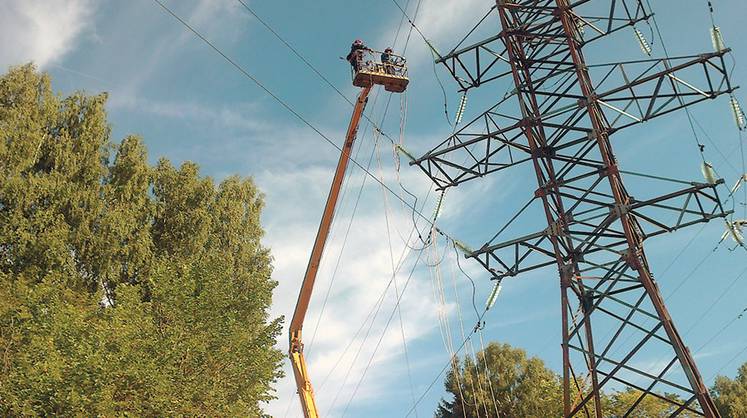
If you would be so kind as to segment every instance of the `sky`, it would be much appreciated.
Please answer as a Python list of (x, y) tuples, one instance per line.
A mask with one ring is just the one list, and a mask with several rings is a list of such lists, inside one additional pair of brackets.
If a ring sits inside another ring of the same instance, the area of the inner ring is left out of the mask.
[[(475, 305), (481, 310), (492, 288), (488, 273), (473, 261), (458, 257), (441, 236), (430, 249), (419, 251), (418, 233), (425, 237), (429, 230), (421, 220), (413, 230), (413, 213), (400, 200), (413, 201), (407, 192), (418, 196), (418, 207), (427, 217), (434, 213), (438, 196), (425, 174), (396, 157), (390, 141), (401, 142), (409, 152), (420, 156), (449, 136), (459, 97), (456, 84), (443, 68), (433, 66), (431, 51), (392, 1), (248, 1), (248, 5), (352, 102), (356, 96), (347, 63), (342, 60), (352, 39), (361, 38), (377, 50), (389, 46), (408, 57), (411, 84), (403, 96), (374, 89), (365, 112), (387, 136), (362, 121), (353, 156), (376, 180), (354, 164), (349, 169), (304, 328), (305, 351), (322, 416), (376, 417), (431, 416), (444, 391), (440, 373), (476, 320), (472, 302), (472, 287), (460, 267), (475, 281)], [(0, 69), (31, 61), (53, 76), (53, 87), (64, 95), (76, 90), (109, 93), (108, 109), (113, 141), (132, 133), (143, 137), (152, 163), (163, 157), (178, 163), (190, 160), (217, 181), (234, 174), (253, 177), (265, 195), (264, 242), (273, 252), (276, 289), (271, 314), (290, 320), (339, 152), (152, 1), (7, 0), (0, 3)], [(672, 316), (709, 386), (717, 372), (731, 377), (747, 359), (747, 318), (732, 321), (745, 307), (747, 254), (727, 240), (713, 252), (724, 230), (723, 222), (716, 221), (647, 240), (647, 254)], [(179, 15), (338, 146), (350, 119), (351, 105), (307, 66), (235, 0), (163, 1)], [(502, 293), (485, 318), (484, 340), (508, 343), (543, 359), (549, 368), (560, 371), (560, 301), (556, 269), (549, 268), (504, 281)], [(529, 171), (519, 169), (462, 184), (444, 196), (437, 224), (451, 236), (474, 248), (482, 245), (525, 203), (536, 187)], [(615, 134), (613, 141), (622, 169), (702, 182), (699, 157), (683, 111)], [(397, 0), (439, 51), (450, 50), (489, 9), (489, 0)], [(706, 0), (656, 0), (652, 4), (671, 55), (712, 51)], [(692, 113), (708, 135), (705, 154), (730, 187), (743, 171), (738, 137), (726, 97), (695, 106)], [(736, 59), (731, 82), (744, 85), (747, 30), (747, 7), (742, 0), (714, 0), (717, 22)], [(301, 417), (289, 363), (285, 363), (286, 376), (276, 386), (278, 399), (264, 406), (275, 417)], [(502, 97), (507, 85), (498, 83), (469, 96), (464, 118), (466, 122)], [(597, 55), (599, 63), (637, 52), (633, 31), (625, 31)], [(520, 230), (533, 231), (544, 227), (540, 212), (532, 211), (517, 221)], [(655, 186), (625, 177), (634, 196), (652, 195)], [(461, 354), (480, 351), (480, 341), (474, 338)], [(278, 339), (278, 348), (287, 351), (286, 330)], [(662, 360), (653, 352), (645, 361), (655, 364)], [(653, 43), (654, 56), (662, 56), (661, 45)], [(737, 217), (745, 216), (737, 198)]]

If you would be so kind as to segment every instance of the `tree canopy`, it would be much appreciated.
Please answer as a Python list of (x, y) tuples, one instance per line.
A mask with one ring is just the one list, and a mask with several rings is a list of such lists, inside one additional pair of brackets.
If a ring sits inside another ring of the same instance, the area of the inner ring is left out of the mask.
[[(442, 399), (435, 412), (436, 418), (446, 418), (555, 417), (562, 417), (562, 386), (560, 376), (545, 366), (541, 359), (535, 357), (529, 358), (524, 350), (505, 344), (492, 342), (474, 357), (466, 356), (463, 360), (455, 359), (445, 379), (445, 387), (450, 399)], [(669, 417), (676, 412), (678, 417), (688, 418), (698, 416), (689, 411), (680, 411), (676, 405), (666, 399), (682, 402), (675, 394), (663, 394), (641, 397), (642, 392), (631, 388), (623, 390), (612, 390), (601, 395), (601, 404), (605, 417), (616, 418), (620, 417), (647, 418)], [(747, 418), (747, 363), (739, 369), (737, 377), (733, 380), (722, 376), (718, 377), (712, 390), (713, 398), (723, 417)], [(588, 416), (595, 416), (593, 403), (587, 407)]]
[(534, 418), (560, 416), (562, 412), (562, 392), (560, 381), (554, 372), (546, 368), (541, 359), (534, 357), (528, 359), (525, 351), (508, 345), (491, 342), (483, 351), (478, 352), (475, 360), (468, 356), (461, 362), (456, 359), (445, 379), (446, 390), (454, 400), (442, 400), (436, 412), (436, 418), (479, 417), (521, 417)]
[(151, 167), (141, 138), (129, 136), (116, 145), (111, 139), (105, 108), (106, 94), (89, 95), (79, 92), (66, 97), (53, 93), (49, 77), (29, 65), (13, 68), (0, 79), (0, 352), (4, 352), (0, 380), (0, 416), (104, 416), (129, 414), (139, 416), (262, 416), (261, 403), (275, 396), (271, 386), (281, 375), (282, 354), (273, 347), (281, 328), (281, 318), (271, 319), (268, 312), (276, 282), (271, 277), (271, 254), (260, 242), (264, 233), (259, 222), (264, 199), (250, 178), (229, 177), (216, 186), (212, 179), (201, 176), (197, 165), (186, 161), (179, 169), (163, 158)]
[(681, 402), (677, 395), (671, 394), (660, 394), (661, 397), (648, 396), (640, 397), (644, 392), (631, 388), (627, 388), (626, 390), (613, 392), (611, 395), (605, 395), (602, 400), (605, 410), (609, 413), (612, 418), (624, 417), (635, 418), (666, 418), (671, 417), (673, 413), (677, 412), (677, 417), (686, 418), (693, 418), (698, 416), (688, 411), (681, 411), (674, 403), (666, 401), (663, 397), (677, 402)]
[(733, 380), (724, 376), (718, 376), (711, 391), (714, 397), (714, 401), (719, 411), (723, 417), (743, 418), (747, 418), (747, 362), (738, 369), (737, 376)]

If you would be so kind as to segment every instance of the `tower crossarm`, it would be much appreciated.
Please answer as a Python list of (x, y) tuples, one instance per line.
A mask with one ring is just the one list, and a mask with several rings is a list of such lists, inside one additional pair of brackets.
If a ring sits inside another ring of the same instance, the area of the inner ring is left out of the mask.
[[(568, 232), (561, 230), (558, 223), (543, 230), (514, 239), (498, 243), (490, 242), (466, 256), (476, 260), (492, 273), (495, 278), (501, 279), (556, 264), (551, 237), (569, 237), (571, 245), (566, 245), (566, 240), (559, 240), (564, 251), (563, 262), (568, 263), (585, 260), (592, 261), (591, 256), (601, 252), (615, 260), (625, 256), (627, 248), (624, 232), (614, 225), (622, 213), (635, 215), (641, 236), (645, 239), (711, 220), (728, 216), (732, 211), (725, 211), (720, 202), (716, 187), (724, 183), (721, 179), (716, 184), (694, 183), (689, 187), (644, 200), (631, 199), (627, 205), (616, 205), (612, 196), (599, 193), (592, 198), (571, 187), (561, 192), (568, 202), (573, 202), (563, 217)], [(602, 262), (594, 262), (588, 267), (596, 269), (600, 268)]]
[[(590, 72), (598, 76), (593, 79), (599, 80), (594, 89), (597, 93), (594, 99), (598, 102), (612, 132), (655, 118), (697, 103), (730, 93), (735, 89), (729, 82), (724, 56), (731, 50), (725, 49), (718, 52), (707, 53), (691, 56), (631, 61), (587, 66)], [(554, 94), (540, 90), (535, 93), (541, 96)], [(578, 98), (579, 105), (585, 105), (585, 98)]]
[[(593, 127), (584, 123), (587, 113), (589, 99), (581, 94), (574, 78), (574, 72), (550, 70), (538, 72), (539, 80), (531, 79), (531, 87), (525, 82), (516, 90), (521, 94), (532, 94), (536, 97), (539, 116), (514, 114), (504, 103), (514, 97), (511, 93), (497, 104), (473, 119), (433, 149), (410, 163), (418, 165), (440, 188), (449, 187), (530, 161), (533, 152), (524, 135), (525, 129), (533, 129), (546, 144), (541, 151), (551, 160), (582, 162), (579, 156), (586, 155), (596, 142)], [(600, 77), (592, 97), (609, 134), (672, 112), (731, 92), (736, 88), (729, 83), (724, 58), (725, 51), (662, 59), (648, 59), (586, 66), (588, 70)]]
[[(471, 34), (478, 33), (484, 28), (499, 25), (496, 8), (492, 7), (488, 15), (477, 23), (460, 43), (450, 51), (437, 59), (436, 63), (443, 64), (463, 91), (486, 84), (492, 81), (511, 75), (503, 32), (474, 42), (467, 42)], [(570, 7), (575, 18), (579, 40), (584, 44), (588, 44), (611, 34), (645, 21), (651, 17), (637, 0), (580, 0), (572, 3)], [(554, 0), (506, 1), (506, 7), (510, 7), (519, 20), (523, 23), (519, 29), (524, 36), (531, 37), (535, 42), (534, 48), (528, 53), (527, 59), (550, 62), (565, 51), (563, 42), (564, 36), (558, 16), (554, 13), (555, 7)], [(594, 5), (593, 10), (586, 10), (590, 4)], [(552, 42), (537, 42), (541, 40)]]

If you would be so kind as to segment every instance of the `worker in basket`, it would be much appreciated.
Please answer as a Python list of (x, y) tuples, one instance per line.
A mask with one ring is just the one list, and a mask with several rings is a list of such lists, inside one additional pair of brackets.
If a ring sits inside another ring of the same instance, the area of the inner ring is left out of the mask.
[(392, 58), (393, 51), (391, 47), (387, 47), (381, 55), (381, 62), (385, 73), (390, 74), (395, 74), (393, 56)]
[(350, 51), (346, 58), (351, 65), (354, 71), (357, 72), (361, 69), (364, 53), (366, 51), (372, 52), (372, 50), (365, 45), (361, 39), (357, 39), (352, 43)]

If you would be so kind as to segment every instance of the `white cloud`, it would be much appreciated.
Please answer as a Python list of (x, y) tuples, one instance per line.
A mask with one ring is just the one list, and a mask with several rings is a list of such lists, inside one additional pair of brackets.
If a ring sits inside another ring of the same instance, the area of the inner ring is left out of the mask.
[(110, 107), (135, 112), (143, 112), (162, 117), (210, 123), (213, 126), (232, 129), (253, 131), (260, 130), (271, 130), (271, 125), (256, 118), (249, 117), (257, 108), (253, 103), (236, 104), (230, 106), (217, 106), (191, 101), (163, 101), (153, 100), (143, 97), (116, 95), (109, 102)]
[(95, 10), (95, 3), (89, 0), (8, 0), (0, 3), (0, 38), (5, 41), (0, 51), (0, 66), (3, 68), (32, 61), (42, 68), (61, 59), (64, 55), (73, 50), (78, 39), (89, 27)]
[[(460, 331), (450, 274), (449, 268), (442, 272), (447, 294), (447, 305), (439, 308), (434, 291), (434, 284), (428, 268), (422, 267), (416, 270), (401, 301), (402, 326), (396, 313), (384, 334), (384, 326), (394, 311), (394, 288), (388, 290), (383, 306), (366, 339), (367, 315), (392, 275), (388, 244), (384, 233), (385, 221), (377, 196), (381, 196), (380, 186), (369, 180), (342, 259), (342, 265), (326, 306), (314, 345), (307, 346), (308, 361), (316, 391), (317, 403), (325, 415), (341, 416), (366, 365), (371, 361), (364, 383), (358, 388), (350, 408), (373, 404), (379, 399), (408, 398), (407, 378), (401, 332), (403, 328), (409, 350), (410, 371), (415, 377), (415, 397), (422, 391), (422, 375), (442, 366), (447, 357), (444, 348), (422, 352), (412, 351), (418, 341), (427, 338), (437, 342), (438, 312), (441, 308), (448, 320), (453, 344), (458, 346), (461, 340)], [(329, 180), (322, 181), (325, 187), (319, 188), (320, 178), (324, 176), (321, 166), (276, 176), (264, 172), (257, 180), (268, 194), (268, 212), (281, 209), (288, 217), (274, 213), (267, 224), (268, 240), (275, 255), (275, 278), (281, 282), (275, 293), (275, 315), (285, 314), (287, 320), (293, 308), (316, 228), (316, 221), (321, 209), (309, 204), (316, 200), (320, 206)], [(305, 342), (310, 343), (335, 262), (340, 252), (341, 235), (347, 225), (351, 209), (347, 207), (339, 213), (336, 232), (326, 250), (305, 328)], [(279, 400), (270, 404), (267, 410), (275, 416), (283, 416), (290, 401), (290, 416), (297, 416), (300, 410), (295, 395), (292, 373), (287, 367), (288, 376), (278, 385)], [(390, 202), (390, 221), (405, 237), (411, 225), (410, 213), (396, 206)], [(401, 293), (415, 255), (410, 252), (409, 261), (397, 275), (398, 288)], [(474, 321), (471, 308), (467, 308), (467, 297), (462, 293), (464, 324), (468, 333)], [(405, 184), (411, 185), (424, 176), (413, 168), (403, 174)], [(394, 229), (392, 235), (395, 258), (399, 256), (403, 243)], [(350, 180), (349, 200), (360, 187), (359, 173)], [(429, 256), (428, 264), (442, 257), (443, 246)], [(273, 203), (274, 190), (290, 191), (279, 196), (285, 203)], [(433, 194), (423, 213), (431, 213), (435, 198)], [(286, 339), (281, 338), (279, 348), (286, 350)], [(360, 325), (365, 325), (362, 333), (353, 338)], [(371, 357), (379, 338), (381, 342), (375, 356)], [(468, 288), (463, 280), (458, 286), (461, 291)], [(446, 249), (446, 257), (453, 257), (452, 249)], [(363, 346), (359, 356), (354, 361), (354, 353)], [(387, 175), (385, 179), (390, 186), (394, 179)], [(447, 260), (443, 266), (453, 265), (453, 260)], [(468, 270), (476, 266), (464, 263)], [(451, 202), (459, 204), (455, 195)], [(320, 386), (328, 374), (325, 386)]]
[[(97, 74), (107, 74), (108, 81), (105, 87), (112, 93), (109, 106), (129, 108), (143, 103), (151, 107), (144, 110), (156, 113), (166, 112), (165, 116), (173, 117), (180, 113), (197, 111), (204, 114), (203, 109), (187, 109), (188, 106), (196, 107), (195, 103), (156, 103), (147, 98), (149, 83), (172, 83), (176, 71), (184, 71), (183, 65), (196, 51), (204, 52), (220, 65), (220, 59), (193, 33), (154, 2), (117, 3), (116, 16), (100, 23), (108, 25), (103, 43), (108, 49), (117, 51), (102, 62), (90, 61), (87, 71)], [(198, 0), (189, 2), (165, 2), (168, 8), (221, 49), (236, 42), (243, 37), (250, 21), (248, 15), (235, 0)]]
[[(395, 315), (384, 334), (384, 327), (394, 308), (394, 288), (389, 289), (382, 307), (367, 337), (365, 331), (353, 338), (391, 277), (389, 247), (386, 239), (381, 186), (371, 179), (367, 180), (341, 263), (324, 312), (320, 317), (321, 308), (341, 247), (341, 242), (364, 174), (351, 163), (347, 197), (341, 200), (336, 225), (329, 240), (304, 328), (308, 364), (320, 409), (324, 415), (340, 416), (370, 358), (372, 363), (350, 407), (373, 404), (378, 399), (409, 398), (399, 315)], [(262, 113), (192, 102), (149, 100), (138, 94), (140, 80), (132, 85), (133, 96), (117, 93), (111, 106), (209, 125), (220, 131), (232, 131), (235, 139), (212, 144), (199, 155), (198, 163), (242, 158), (267, 197), (263, 220), (267, 235), (265, 241), (275, 257), (273, 277), (280, 282), (274, 293), (273, 316), (285, 315), (286, 328), (278, 341), (278, 348), (287, 351), (287, 326), (292, 316), (301, 282), (339, 152), (306, 127), (292, 124), (266, 126), (272, 122), (261, 118)], [(434, 368), (440, 369), (447, 357), (439, 336), (438, 305), (433, 289), (433, 282), (427, 268), (419, 268), (415, 273), (401, 302), (402, 323), (408, 346), (416, 396), (422, 392), (423, 375), (430, 377)], [(286, 375), (276, 387), (279, 398), (265, 408), (273, 416), (283, 417), (291, 401), (290, 417), (300, 414), (292, 371), (287, 360), (284, 364)], [(475, 183), (473, 187), (462, 188), (447, 196), (442, 218), (444, 222), (456, 220), (470, 210), (464, 203), (486, 193), (490, 185)], [(404, 244), (399, 236), (406, 236), (411, 226), (411, 212), (387, 191), (392, 239), (396, 258)], [(422, 200), (430, 184), (428, 179), (418, 168), (410, 167), (402, 161), (401, 181)], [(383, 181), (394, 191), (400, 191), (392, 166), (392, 154), (387, 140), (382, 138)], [(455, 346), (461, 342), (457, 313), (451, 295), (442, 309), (449, 321)], [(467, 333), (474, 324), (472, 307), (468, 307), (467, 293), (463, 293), (461, 302)], [(435, 142), (433, 136), (409, 136), (407, 142), (422, 149)], [(365, 164), (371, 151), (371, 137), (359, 140), (360, 152), (358, 161)], [(463, 260), (462, 265), (476, 279), (485, 276), (479, 264)], [(337, 128), (319, 127), (339, 144), (344, 133)], [(401, 292), (411, 265), (407, 263), (396, 277)], [(433, 211), (437, 193), (432, 192), (423, 212), (428, 217)], [(478, 282), (479, 306), (492, 285)], [(425, 338), (436, 343), (425, 350), (415, 351)], [(321, 321), (314, 344), (310, 344), (319, 317)], [(470, 292), (467, 282), (462, 280), (459, 285), (460, 291)], [(158, 66), (159, 54), (154, 52), (152, 71)], [(370, 171), (378, 175), (379, 167), (374, 163)], [(381, 342), (375, 356), (371, 357), (380, 337)], [(425, 223), (420, 221), (421, 230), (426, 230)], [(358, 359), (352, 360), (360, 346)], [(446, 292), (452, 293), (450, 281)], [(177, 36), (178, 43), (187, 40)], [(329, 373), (325, 386), (320, 386)]]
[[(351, 168), (346, 198), (341, 200), (336, 216), (337, 221), (327, 245), (304, 328), (307, 358), (319, 407), (325, 415), (341, 415), (366, 365), (371, 362), (363, 384), (357, 390), (351, 408), (398, 396), (409, 397), (402, 336), (403, 329), (409, 349), (412, 374), (429, 370), (438, 362), (442, 363), (446, 357), (423, 361), (422, 354), (413, 358), (412, 345), (434, 333), (438, 327), (438, 305), (433, 295), (432, 280), (423, 259), (412, 277), (400, 303), (402, 323), (394, 310), (396, 297), (394, 286), (389, 287), (380, 310), (368, 333), (368, 315), (392, 277), (389, 243), (385, 232), (386, 218), (383, 209), (381, 185), (367, 178), (335, 280), (323, 313), (321, 309), (342, 245), (343, 238), (363, 176), (359, 168)], [(266, 243), (274, 253), (275, 279), (280, 282), (274, 296), (273, 315), (285, 315), (287, 325), (292, 314), (334, 168), (334, 160), (330, 159), (303, 166), (276, 166), (273, 161), (263, 161), (267, 169), (257, 174), (256, 181), (268, 197), (264, 223), (267, 231)], [(394, 196), (387, 194), (389, 219), (394, 258), (398, 259), (404, 248), (402, 237), (406, 238), (412, 224), (409, 209), (402, 207)], [(299, 415), (292, 372), (286, 364), (287, 376), (277, 386), (279, 399), (267, 406), (272, 416), (284, 416), (288, 402), (292, 402), (290, 417)], [(285, 132), (284, 156), (297, 147), (326, 147), (319, 138), (310, 138), (304, 131), (294, 133)], [(402, 181), (422, 197), (429, 184), (422, 173), (405, 165), (402, 172)], [(394, 190), (398, 190), (390, 155), (384, 146), (382, 150), (384, 181)], [(416, 254), (408, 250), (409, 257), (396, 276), (398, 292), (402, 292)], [(372, 142), (365, 140), (359, 161), (366, 163)], [(455, 321), (455, 307), (449, 302), (443, 309), (451, 321)], [(431, 214), (436, 194), (432, 194), (423, 213)], [(287, 350), (286, 330), (277, 345), (282, 351)], [(314, 330), (319, 320), (321, 325), (312, 345)], [(337, 151), (324, 151), (336, 160)], [(371, 171), (378, 176), (378, 168), (375, 163)], [(353, 337), (363, 324), (362, 332)], [(451, 331), (457, 339), (457, 328)], [(268, 158), (285, 159), (276, 155)], [(372, 356), (380, 338), (380, 345)], [(353, 360), (360, 347), (360, 354)]]
[[(304, 329), (308, 364), (313, 377), (319, 407), (324, 411), (332, 409), (339, 415), (353, 392), (364, 368), (371, 360), (371, 368), (363, 385), (357, 390), (355, 402), (365, 402), (386, 393), (388, 387), (404, 378), (404, 369), (375, 378), (383, 364), (389, 371), (392, 364), (401, 364), (403, 351), (399, 316), (392, 316), (396, 298), (393, 285), (388, 288), (380, 310), (369, 330), (371, 309), (387, 287), (391, 275), (388, 244), (383, 239), (370, 240), (382, 230), (383, 216), (361, 215), (355, 221), (354, 230), (346, 246), (341, 267), (323, 313), (321, 304), (330, 282), (336, 259), (341, 250), (340, 236), (328, 246)], [(302, 226), (291, 224), (288, 229), (296, 230), (295, 234), (279, 228), (268, 228), (268, 240), (273, 248), (276, 260), (275, 278), (281, 282), (275, 294), (274, 309), (276, 314), (286, 314), (286, 323), (290, 318), (308, 256), (315, 225)], [(420, 270), (413, 277), (400, 303), (402, 314), (402, 327), (409, 343), (433, 331), (435, 313), (431, 306), (428, 278)], [(293, 396), (293, 379), (290, 373), (278, 388), (281, 399), (268, 408), (274, 415), (281, 416), (288, 401), (288, 396)], [(414, 255), (410, 255), (409, 262), (397, 275), (398, 290), (402, 292)], [(281, 349), (286, 350), (286, 340), (282, 337), (279, 342)], [(380, 338), (381, 342), (374, 358), (374, 348)], [(392, 321), (384, 334), (384, 328), (390, 317)], [(340, 222), (337, 229), (343, 229), (347, 223)], [(321, 325), (314, 336), (316, 325), (319, 320)]]
[[(447, 0), (434, 0), (422, 2), (417, 16), (414, 15), (416, 2), (412, 0), (408, 13), (411, 18), (415, 17), (415, 24), (429, 40), (442, 54), (454, 47), (456, 42), (469, 32), (469, 31), (489, 9), (491, 3), (480, 0), (463, 0), (459, 1)], [(431, 57), (429, 49), (424, 43), (417, 32), (413, 30), (407, 54), (408, 63), (409, 67), (417, 67), (425, 60), (430, 62)], [(383, 45), (391, 41), (389, 34), (379, 42)], [(400, 17), (398, 16), (391, 22), (394, 28), (399, 25)], [(405, 19), (403, 30), (405, 34), (409, 29), (409, 25)], [(389, 29), (386, 34), (395, 33), (396, 29)], [(406, 36), (400, 36), (402, 46)]]

